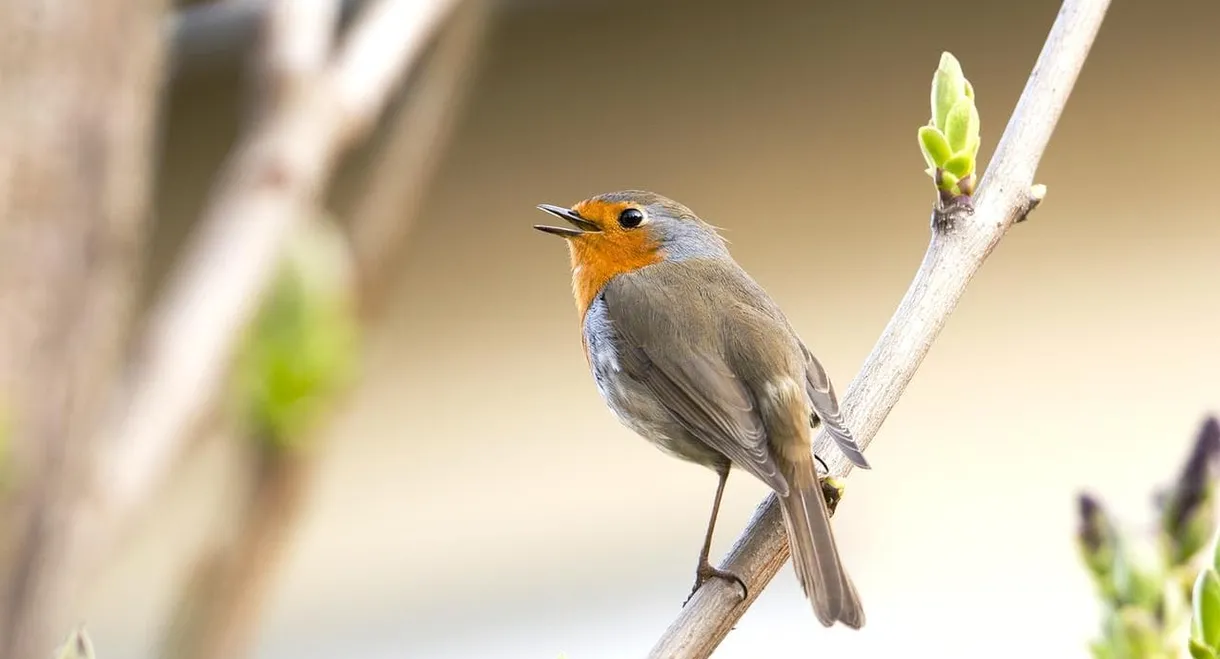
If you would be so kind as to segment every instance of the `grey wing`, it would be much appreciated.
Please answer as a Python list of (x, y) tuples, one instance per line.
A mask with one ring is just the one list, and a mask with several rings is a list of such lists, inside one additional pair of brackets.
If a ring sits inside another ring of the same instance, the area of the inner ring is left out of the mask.
[(831, 381), (822, 365), (802, 343), (801, 347), (805, 355), (807, 363), (807, 391), (816, 414), (841, 451), (857, 467), (867, 469), (871, 468), (862, 451), (842, 419), (838, 402)]
[(664, 287), (639, 286), (629, 277), (620, 277), (606, 287), (605, 298), (609, 319), (620, 339), (618, 350), (619, 365), (623, 372), (644, 385), (691, 434), (725, 456), (740, 468), (757, 477), (782, 496), (788, 496), (789, 486), (772, 455), (765, 427), (750, 392), (721, 356), (707, 344), (684, 335), (684, 325), (670, 313), (672, 299)]

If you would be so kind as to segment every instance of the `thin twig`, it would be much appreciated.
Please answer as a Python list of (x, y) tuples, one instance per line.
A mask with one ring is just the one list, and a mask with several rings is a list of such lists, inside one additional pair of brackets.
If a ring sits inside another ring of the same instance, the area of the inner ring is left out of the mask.
[(311, 83), (325, 67), (329, 58), (339, 10), (338, 3), (333, 0), (299, 0), (295, 2), (276, 0), (270, 3), (266, 26), (265, 54), (263, 59), (266, 65), (264, 75), (272, 81), (285, 81), (300, 85)]
[[(454, 0), (379, 0), (358, 17), (340, 53), (307, 89), (278, 97), (284, 105), (264, 115), (226, 163), (201, 218), (200, 225), (153, 311), (129, 383), (126, 401), (103, 437), (110, 442), (107, 468), (90, 482), (98, 509), (90, 546), (100, 553), (120, 529), (157, 488), (216, 399), (242, 331), (253, 316), (276, 270), (285, 240), (308, 213), (327, 184), (338, 157), (365, 132), (434, 29), (454, 5)], [(382, 20), (395, 20), (393, 27), (375, 25)], [(352, 71), (351, 67), (368, 67), (376, 72)]]
[(160, 655), (166, 659), (237, 659), (251, 655), (251, 646), (256, 638), (266, 595), (275, 582), (279, 564), (303, 511), (315, 462), (310, 454), (252, 445), (252, 489), (238, 513), (237, 528), (232, 544), (208, 552), (202, 557), (184, 591)]
[(391, 276), (392, 264), (401, 252), (420, 209), (420, 205), (462, 108), (491, 21), (492, 4), (481, 0), (469, 0), (456, 11), (446, 32), (416, 80), (412, 82), (408, 95), (388, 129), (376, 159), (351, 211), (351, 238), (358, 275), (362, 312), (373, 313), (384, 297), (382, 290)]
[[(347, 120), (341, 128), (362, 133), (370, 129), (398, 81), (406, 72), (405, 62), (413, 61), (426, 45), (427, 39), (457, 4), (457, 0), (435, 0), (425, 3), (399, 0), (383, 1), (366, 8), (352, 27), (330, 71), (329, 88), (336, 98)], [(405, 26), (415, 26), (415, 30), (404, 30)]]
[[(261, 112), (262, 120), (226, 163), (193, 238), (150, 316), (130, 382), (126, 409), (120, 410), (118, 424), (109, 429), (110, 471), (99, 478), (104, 516), (120, 518), (145, 500), (180, 449), (189, 440), (218, 387), (240, 331), (254, 311), (278, 261), (279, 248), (299, 218), (303, 205), (321, 187), (338, 146), (333, 137), (335, 116), (320, 110), (316, 99), (298, 93), (293, 96), (267, 96), (286, 102)], [(333, 27), (311, 16), (293, 12), (271, 12), (282, 19), (300, 21), (293, 28), (313, 34), (306, 37), (286, 37), (294, 29), (271, 26), (267, 31), (270, 38), (283, 37), (283, 46), (299, 50), (306, 39), (325, 56), (329, 52)], [(309, 6), (324, 16), (330, 12), (315, 2)]]
[[(256, 504), (263, 499), (291, 494), (300, 487), (295, 462), (272, 465), (262, 452), (256, 452), (253, 478), (255, 482), (248, 501), (239, 516), (238, 528), (250, 525), (262, 527), (264, 532), (255, 540), (252, 534), (238, 533), (233, 546), (226, 546), (206, 556), (185, 589), (167, 635), (161, 655), (173, 659), (209, 659), (213, 657), (244, 656), (243, 649), (248, 643), (250, 626), (242, 624), (252, 613), (243, 592), (251, 588), (260, 590), (266, 579), (266, 556), (277, 555), (283, 527), (278, 524), (282, 516)], [(338, 8), (335, 0), (274, 0), (266, 11), (255, 106), (256, 120), (273, 126), (294, 103), (310, 101), (308, 96), (321, 82), (331, 54)], [(284, 202), (297, 205), (294, 217), (281, 217), (280, 225), (300, 220), (311, 207), (312, 194), (305, 193)], [(219, 278), (215, 264), (209, 264), (196, 272), (201, 279)], [(167, 316), (190, 320), (189, 310), (194, 301), (171, 297), (169, 302), (181, 301), (187, 305), (185, 313)], [(167, 341), (181, 340), (181, 329), (172, 326), (162, 335)], [(236, 293), (245, 282), (240, 277), (229, 285)], [(235, 335), (241, 321), (225, 330)], [(264, 260), (274, 267), (275, 259), (267, 256)], [(228, 229), (232, 233), (239, 227), (231, 225)], [(264, 276), (262, 270), (253, 277)]]
[[(183, 592), (178, 612), (165, 640), (162, 656), (172, 659), (238, 658), (249, 655), (268, 592), (274, 587), (280, 561), (307, 501), (317, 464), (326, 452), (318, 443), (326, 434), (324, 422), (291, 448), (273, 447), (253, 437), (246, 438), (255, 457), (252, 487), (236, 520), (235, 542), (207, 550)], [(435, 54), (427, 60), (393, 121), (391, 138), (370, 167), (370, 180), (352, 214), (352, 228), (357, 234), (353, 251), (361, 276), (358, 292), (365, 320), (373, 323), (386, 287), (382, 286), (418, 209), (418, 201), (439, 160), (434, 152), (442, 149), (479, 50), (490, 16), (490, 4), (479, 0), (465, 0), (455, 11), (439, 40)]]
[[(167, 76), (171, 79), (186, 75), (221, 70), (246, 60), (260, 44), (261, 29), (266, 21), (266, 14), (273, 0), (243, 0), (236, 2), (222, 2), (200, 3), (182, 7), (171, 13), (164, 22), (165, 39), (171, 43), (170, 57), (167, 63)], [(341, 24), (368, 4), (370, 0), (340, 0), (339, 19)]]
[[(1036, 169), (1108, 8), (1109, 0), (1065, 0), (1042, 51), (976, 194), (973, 213), (949, 210), (953, 222), (936, 222), (925, 258), (891, 320), (844, 397), (844, 417), (863, 447), (868, 445), (910, 381), (974, 275), (1014, 221), (1021, 219), (1034, 203), (1030, 191)], [(742, 602), (739, 589), (723, 580), (711, 579), (696, 593), (652, 649), (650, 658), (691, 659), (708, 657), (788, 558), (788, 548), (773, 494), (762, 503), (722, 565), (745, 579), (751, 599)], [(815, 444), (833, 476), (846, 476), (851, 464), (831, 448), (825, 433), (820, 433)]]

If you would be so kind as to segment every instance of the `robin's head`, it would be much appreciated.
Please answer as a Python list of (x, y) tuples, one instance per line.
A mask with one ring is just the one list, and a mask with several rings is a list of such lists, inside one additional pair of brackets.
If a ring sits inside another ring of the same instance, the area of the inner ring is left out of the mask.
[(712, 226), (704, 222), (685, 206), (652, 192), (631, 190), (604, 194), (579, 202), (569, 209), (542, 203), (538, 208), (566, 220), (572, 227), (535, 225), (535, 229), (565, 238), (569, 246), (573, 271), (573, 287), (582, 316), (592, 300), (612, 278), (663, 261), (727, 256), (725, 243)]

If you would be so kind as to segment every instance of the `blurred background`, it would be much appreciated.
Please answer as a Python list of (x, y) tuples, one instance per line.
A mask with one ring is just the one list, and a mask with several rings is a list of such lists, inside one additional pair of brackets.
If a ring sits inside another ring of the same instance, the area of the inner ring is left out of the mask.
[[(403, 201), (404, 244), (379, 284), (384, 302), (365, 332), (358, 382), (319, 434), (299, 512), (283, 533), (253, 642), (256, 657), (609, 658), (643, 656), (676, 615), (689, 589), (716, 478), (708, 471), (669, 459), (619, 425), (599, 400), (582, 355), (564, 245), (531, 229), (539, 202), (567, 205), (605, 191), (643, 187), (676, 198), (725, 231), (736, 259), (771, 292), (844, 391), (892, 314), (927, 246), (931, 191), (914, 133), (928, 118), (928, 87), (942, 50), (954, 52), (975, 88), (982, 117), (982, 164), (994, 149), (1058, 10), (1058, 2), (688, 2), (507, 0), (469, 9), (463, 68), (418, 193)], [(869, 617), (863, 632), (817, 626), (788, 565), (724, 641), (715, 657), (789, 656), (875, 657), (914, 652), (949, 657), (1083, 656), (1098, 626), (1098, 606), (1074, 545), (1077, 492), (1095, 490), (1130, 527), (1154, 525), (1150, 493), (1172, 479), (1205, 415), (1220, 410), (1220, 172), (1214, 153), (1220, 142), (1220, 4), (1206, 0), (1114, 3), (1037, 173), (1049, 196), (1028, 222), (1015, 227), (986, 264), (868, 452), (874, 470), (852, 474), (835, 530)], [(199, 562), (237, 513), (242, 455), (225, 423), (206, 427), (105, 565), (92, 575), (74, 618), (86, 623), (102, 659), (157, 657), (172, 613)], [(145, 299), (151, 301), (188, 240), (221, 164), (242, 133), (252, 38), (218, 16), (259, 3), (178, 3), (159, 120)], [(443, 28), (367, 141), (342, 161), (325, 206), (343, 220), (364, 200), (373, 160), (420, 89), (448, 28)], [(762, 485), (741, 475), (730, 479), (713, 550), (718, 561), (766, 493)]]

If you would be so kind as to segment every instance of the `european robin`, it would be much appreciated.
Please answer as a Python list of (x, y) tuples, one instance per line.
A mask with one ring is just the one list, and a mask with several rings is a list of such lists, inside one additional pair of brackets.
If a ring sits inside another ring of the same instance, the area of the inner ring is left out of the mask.
[(866, 469), (869, 465), (841, 417), (836, 394), (824, 368), (803, 343), (776, 303), (732, 258), (721, 235), (688, 208), (659, 194), (643, 191), (620, 191), (597, 196), (567, 208), (542, 203), (538, 208), (566, 220), (570, 227), (535, 225), (538, 230), (565, 238), (569, 248), (575, 301), (582, 322), (584, 351), (599, 392), (619, 421), (667, 453), (714, 470), (719, 480), (691, 594), (709, 578), (718, 577), (746, 585), (737, 575), (710, 565), (709, 554), (716, 518), (730, 469), (737, 466), (766, 484), (778, 495), (797, 576), (818, 620), (827, 627), (838, 621), (857, 629), (866, 621), (858, 595), (840, 560), (812, 453), (813, 429), (822, 424), (852, 463)]

